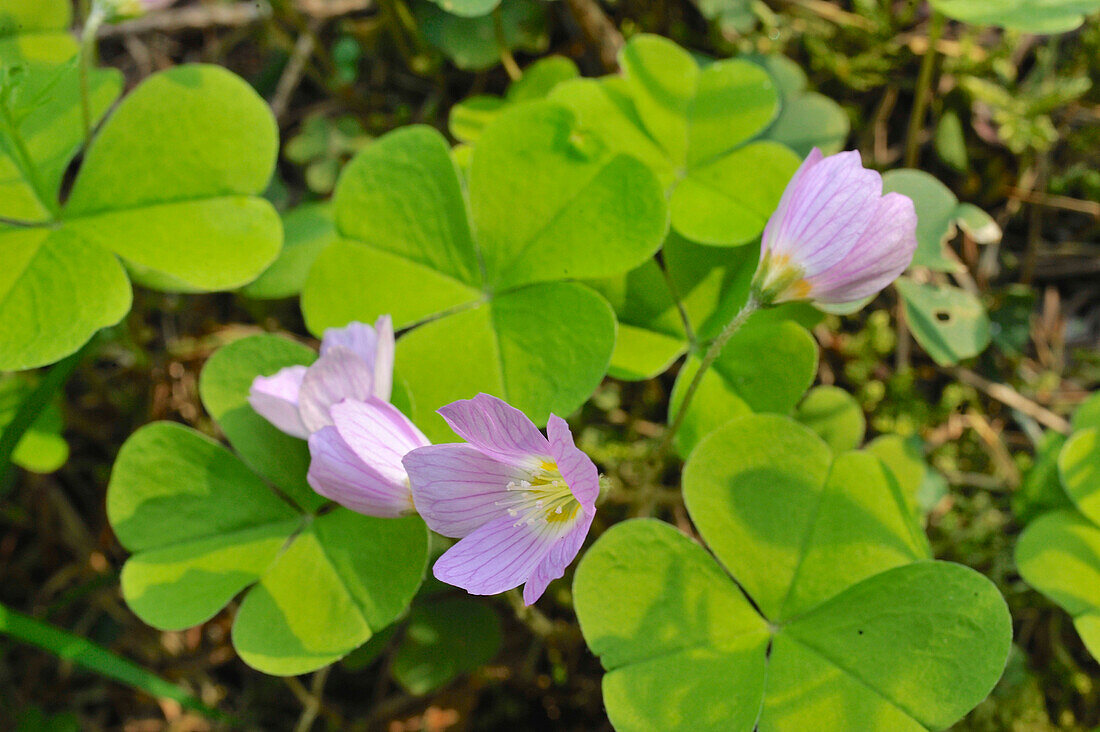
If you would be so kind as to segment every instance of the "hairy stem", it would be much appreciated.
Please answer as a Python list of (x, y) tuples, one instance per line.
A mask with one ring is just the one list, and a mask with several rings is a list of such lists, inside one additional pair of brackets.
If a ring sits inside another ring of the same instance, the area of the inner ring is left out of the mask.
[(669, 449), (677, 432), (682, 425), (689, 406), (705, 375), (728, 341), (744, 324), (748, 319), (761, 305), (754, 294), (750, 294), (748, 301), (711, 344), (705, 354), (685, 393), (675, 416), (655, 452), (655, 456), (661, 456)]
[(668, 269), (663, 262), (657, 260), (657, 264), (664, 278), (675, 304), (690, 346), (694, 349), (697, 342), (697, 337), (677, 287)]
[(94, 3), (92, 9), (87, 18), (82, 31), (79, 58), (79, 76), (85, 147), (90, 143), (92, 128), (92, 114), (90, 96), (90, 67), (95, 61), (97, 53), (96, 42), (97, 32), (104, 19), (102, 12)]

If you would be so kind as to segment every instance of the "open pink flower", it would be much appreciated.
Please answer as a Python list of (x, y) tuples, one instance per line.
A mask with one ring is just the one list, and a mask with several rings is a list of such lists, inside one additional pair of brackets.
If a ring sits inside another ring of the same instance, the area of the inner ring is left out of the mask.
[(752, 284), (754, 295), (763, 305), (798, 300), (809, 300), (824, 304), (840, 304), (861, 300), (879, 292), (907, 268), (916, 249), (916, 216), (912, 200), (899, 193), (882, 194), (882, 178), (877, 172), (863, 168), (858, 151), (845, 152), (825, 158), (816, 147), (792, 178), (764, 231), (760, 262)]
[(497, 594), (524, 584), (524, 603), (533, 604), (574, 559), (590, 528), (599, 491), (599, 473), (590, 459), (575, 446), (567, 423), (551, 414), (545, 437), (521, 411), (490, 395), (480, 394), (473, 399), (457, 401), (438, 410), (445, 420), (467, 443), (435, 445), (412, 450), (402, 460), (409, 476), (416, 508), (429, 526), (440, 534), (461, 539), (436, 562), (433, 575), (440, 580), (479, 595)]
[(410, 450), (430, 443), (401, 411), (387, 402), (391, 395), (394, 354), (394, 335), (390, 316), (381, 316), (373, 327), (355, 322), (345, 328), (327, 330), (322, 340), (320, 356), (312, 365), (287, 367), (272, 376), (255, 378), (248, 399), (254, 409), (283, 432), (309, 441), (311, 460), (307, 480), (316, 492), (362, 514), (394, 518), (414, 511), (410, 488), (401, 459)]
[(325, 332), (321, 343), (320, 356), (311, 366), (288, 366), (270, 377), (258, 376), (250, 388), (249, 402), (253, 409), (282, 431), (293, 436), (305, 439), (323, 427), (333, 423), (329, 411), (332, 406), (346, 399), (365, 401), (372, 397), (387, 402), (391, 398), (395, 340), (391, 317), (383, 314), (372, 327), (356, 321), (341, 329), (330, 329)]

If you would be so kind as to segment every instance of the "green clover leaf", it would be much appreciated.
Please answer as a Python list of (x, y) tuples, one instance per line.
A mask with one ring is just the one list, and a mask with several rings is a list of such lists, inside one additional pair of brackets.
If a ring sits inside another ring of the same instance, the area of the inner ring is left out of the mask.
[(256, 374), (270, 374), (285, 366), (311, 362), (314, 354), (304, 347), (274, 336), (254, 336), (229, 345), (213, 357), (200, 382), (203, 400), (241, 457), (197, 432), (178, 424), (162, 422), (144, 426), (126, 441), (116, 462), (107, 494), (107, 515), (120, 542), (133, 553), (122, 571), (122, 591), (129, 605), (146, 623), (162, 629), (181, 629), (204, 623), (238, 594), (245, 593), (233, 625), (233, 643), (243, 660), (263, 672), (280, 675), (300, 674), (335, 662), (391, 623), (405, 611), (421, 583), (428, 556), (428, 533), (420, 518), (382, 519), (363, 516), (343, 508), (321, 511), (329, 505), (305, 485), (308, 454), (304, 442), (278, 433), (247, 406), (248, 385)]
[(1027, 583), (1054, 601), (1073, 617), (1075, 626), (1091, 654), (1100, 660), (1100, 425), (1081, 428), (1065, 442), (1058, 456), (1058, 469), (1064, 490), (1076, 510), (1056, 510), (1045, 514), (1030, 523), (1020, 537), (1016, 549), (1016, 559), (1020, 574)]
[[(61, 434), (63, 426), (60, 399), (55, 399), (46, 406), (36, 420), (23, 435), (12, 454), (12, 463), (35, 473), (49, 473), (58, 469), (68, 460), (69, 446)], [(0, 378), (0, 434), (15, 416), (22, 403), (33, 390), (33, 383), (24, 375), (12, 374)]]
[(509, 49), (536, 52), (544, 51), (550, 43), (546, 28), (546, 8), (536, 0), (433, 0), (415, 0), (412, 8), (424, 39), (437, 48), (459, 68), (470, 71), (489, 69), (500, 62), (500, 50), (494, 18), (488, 14), (497, 4), (504, 41)]
[(932, 7), (953, 19), (976, 25), (991, 25), (1036, 34), (1054, 34), (1074, 30), (1083, 23), (1086, 15), (1100, 10), (1100, 3), (1096, 0), (932, 0)]
[(728, 246), (748, 243), (760, 234), (800, 160), (787, 146), (770, 141), (751, 141), (772, 123), (779, 111), (779, 96), (771, 76), (762, 67), (745, 60), (722, 60), (701, 68), (686, 50), (658, 36), (640, 35), (631, 39), (619, 54), (623, 75), (558, 83), (549, 97), (575, 109), (583, 124), (601, 133), (616, 149), (635, 156), (653, 170), (668, 194), (673, 229), (691, 241)]
[(252, 280), (275, 258), (281, 244), (281, 228), (275, 210), (259, 196), (273, 171), (278, 142), (276, 126), (267, 105), (244, 81), (218, 66), (179, 66), (149, 77), (116, 108), (89, 147), (69, 198), (55, 220), (38, 227), (0, 227), (0, 246), (5, 247), (10, 264), (0, 276), (0, 370), (21, 370), (43, 365), (76, 351), (97, 329), (117, 323), (129, 310), (132, 293), (123, 262), (135, 282), (159, 289), (188, 292), (235, 288)]
[(605, 667), (604, 700), (612, 723), (620, 730), (672, 730), (939, 729), (953, 724), (988, 694), (1003, 671), (1012, 638), (1007, 605), (991, 582), (965, 566), (929, 560), (929, 548), (889, 471), (871, 455), (852, 451), (835, 457), (818, 436), (786, 417), (755, 415), (733, 421), (701, 442), (685, 468), (684, 489), (688, 511), (714, 556), (669, 525), (649, 519), (627, 521), (608, 530), (584, 556), (574, 579), (575, 604), (584, 636)]
[(335, 210), (339, 240), (319, 255), (302, 292), (302, 307), (309, 329), (316, 334), (354, 320), (369, 322), (380, 314), (391, 313), (396, 327), (411, 329), (398, 340), (397, 354), (416, 406), (413, 417), (431, 439), (452, 434), (433, 410), (481, 390), (501, 396), (543, 424), (551, 411), (568, 415), (590, 395), (606, 371), (615, 340), (615, 318), (607, 302), (589, 287), (568, 280), (615, 275), (637, 266), (655, 253), (667, 229), (667, 216), (658, 182), (638, 160), (611, 151), (601, 137), (580, 125), (569, 109), (549, 102), (528, 102), (509, 109), (486, 128), (473, 152), (467, 184), (463, 183), (446, 142), (438, 132), (420, 125), (401, 129), (375, 141), (348, 165), (336, 189)]
[(70, 33), (72, 22), (72, 3), (67, 0), (0, 0), (0, 62), (6, 65), (20, 61), (33, 61), (55, 63), (67, 61), (77, 53), (79, 46)]
[(991, 325), (987, 312), (977, 296), (963, 289), (947, 285), (922, 284), (903, 276), (895, 283), (905, 305), (908, 325), (915, 338), (937, 364), (952, 365), (983, 352), (991, 340)]
[(846, 113), (837, 103), (825, 96), (816, 92), (807, 91), (807, 76), (797, 63), (782, 55), (770, 54), (746, 58), (765, 68), (772, 77), (780, 92), (780, 113), (764, 134), (765, 138), (781, 142), (804, 158), (817, 146), (826, 156), (841, 151), (850, 131), (850, 122)]

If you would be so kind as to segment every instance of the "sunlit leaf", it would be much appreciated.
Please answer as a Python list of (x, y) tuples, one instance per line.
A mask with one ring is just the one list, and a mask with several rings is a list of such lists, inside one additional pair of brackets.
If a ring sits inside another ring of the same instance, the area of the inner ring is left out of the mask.
[(580, 129), (571, 111), (555, 103), (533, 102), (511, 108), (486, 127), (472, 153), (466, 192), (445, 139), (426, 127), (408, 127), (379, 139), (359, 155), (346, 169), (335, 196), (337, 230), (342, 238), (319, 255), (303, 290), (302, 305), (308, 326), (314, 333), (355, 320), (370, 322), (388, 312), (399, 328), (412, 327), (399, 341), (396, 360), (416, 403), (414, 419), (431, 438), (445, 439), (452, 433), (433, 412), (445, 403), (483, 391), (503, 397), (538, 421), (545, 421), (550, 413), (569, 414), (590, 395), (608, 369), (615, 334), (614, 315), (606, 302), (590, 288), (564, 279), (607, 276), (627, 271), (648, 259), (663, 240), (667, 224), (659, 183), (638, 161), (615, 152), (595, 133)]
[(236, 288), (252, 280), (275, 258), (281, 244), (281, 227), (272, 206), (256, 195), (268, 185), (277, 149), (277, 130), (267, 104), (241, 79), (216, 66), (178, 66), (149, 77), (119, 105), (102, 127), (87, 152), (59, 220), (36, 228), (0, 227), (0, 245), (11, 254), (11, 265), (0, 277), (0, 369), (21, 370), (49, 363), (77, 350), (97, 329), (116, 323), (129, 310), (131, 293), (123, 262), (138, 283), (175, 292)]
[(760, 233), (800, 160), (789, 148), (770, 141), (752, 142), (775, 118), (779, 108), (778, 92), (770, 74), (758, 65), (739, 59), (718, 61), (701, 68), (688, 52), (664, 38), (643, 34), (630, 39), (619, 56), (623, 75), (558, 83), (550, 97), (574, 108), (583, 126), (599, 133), (610, 145), (641, 160), (658, 176), (669, 195), (672, 227), (691, 241), (714, 245), (740, 245), (750, 242)]
[(603, 696), (610, 719), (618, 730), (751, 730), (860, 729), (923, 730), (948, 728), (988, 694), (1003, 671), (1013, 633), (1007, 607), (993, 583), (965, 566), (928, 560), (928, 547), (891, 476), (873, 456), (847, 452), (834, 459), (822, 440), (787, 418), (755, 415), (734, 421), (705, 440), (690, 458), (684, 477), (685, 498), (692, 518), (717, 560), (671, 526), (652, 520), (631, 520), (608, 529), (581, 561), (574, 582), (574, 602), (586, 641), (604, 665)]

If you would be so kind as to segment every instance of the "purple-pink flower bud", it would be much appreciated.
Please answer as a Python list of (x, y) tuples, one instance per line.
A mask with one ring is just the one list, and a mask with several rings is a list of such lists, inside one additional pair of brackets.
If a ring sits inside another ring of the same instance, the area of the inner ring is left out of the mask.
[(381, 517), (396, 517), (415, 511), (402, 459), (411, 449), (430, 444), (423, 434), (395, 407), (388, 403), (392, 388), (395, 340), (391, 318), (387, 315), (379, 317), (374, 327), (358, 322), (324, 332), (319, 357), (311, 366), (290, 366), (269, 377), (256, 376), (250, 389), (249, 402), (253, 409), (284, 433), (308, 440), (311, 460), (307, 480), (317, 493), (360, 513)]
[(909, 266), (917, 245), (916, 232), (917, 217), (911, 199), (899, 193), (882, 194), (882, 178), (877, 172), (863, 168), (858, 151), (848, 151), (826, 158), (815, 148), (792, 178), (764, 231), (759, 265), (751, 286), (755, 297), (763, 305), (803, 300), (824, 304), (849, 303), (873, 296), (895, 279)]

